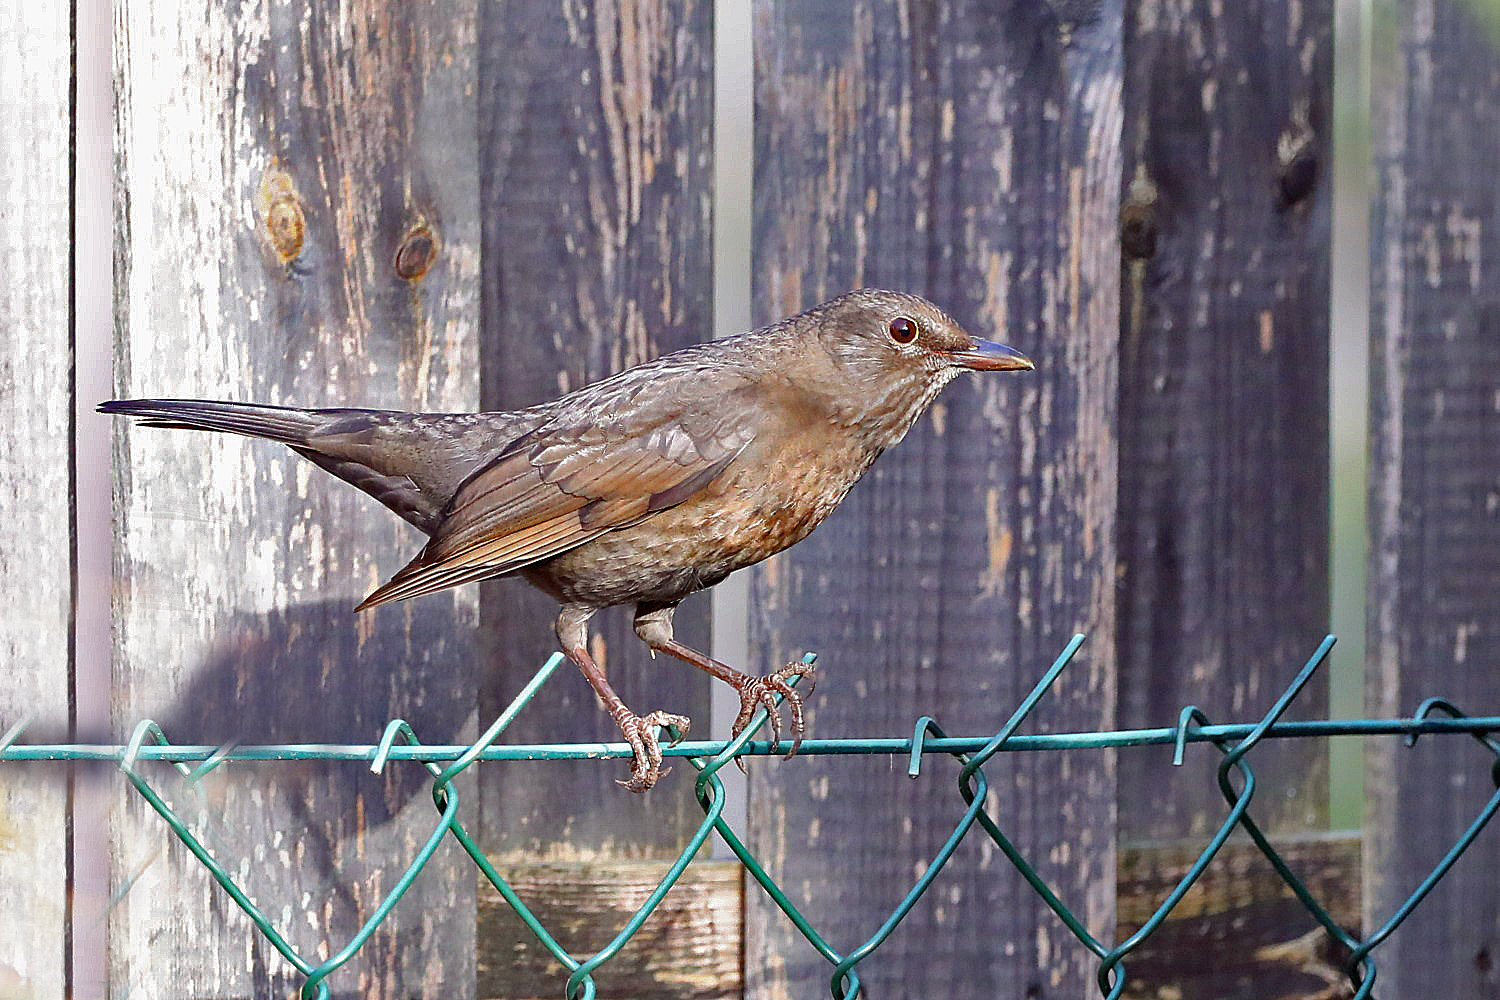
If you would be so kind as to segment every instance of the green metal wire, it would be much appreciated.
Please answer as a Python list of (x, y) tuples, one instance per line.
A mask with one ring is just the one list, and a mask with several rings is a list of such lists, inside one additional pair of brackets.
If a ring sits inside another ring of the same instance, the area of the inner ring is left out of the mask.
[[(1257, 727), (1255, 723), (1196, 725), (1184, 733), (1179, 726), (1079, 733), (1016, 735), (1006, 742), (1003, 753), (1165, 746), (1241, 740)], [(1405, 718), (1277, 722), (1264, 733), (1263, 740), (1348, 736), (1472, 735), (1500, 731), (1500, 716), (1465, 716), (1458, 718)], [(379, 744), (285, 744), (218, 746), (191, 744), (142, 745), (139, 761), (202, 762), (217, 754), (225, 761), (348, 761), (372, 764), (380, 750)], [(478, 761), (531, 761), (627, 758), (633, 755), (627, 743), (519, 744), (486, 747), (474, 758)], [(99, 761), (119, 763), (125, 747), (107, 744), (8, 744), (0, 739), (0, 761)], [(804, 739), (797, 756), (846, 755), (910, 756), (914, 744), (909, 737)], [(452, 762), (473, 749), (472, 745), (426, 744), (390, 746), (387, 761)], [(992, 736), (926, 738), (921, 744), (921, 754), (978, 753), (992, 740)], [(723, 741), (685, 741), (675, 746), (661, 746), (664, 757), (702, 758), (715, 756), (728, 745)], [(751, 740), (736, 756), (781, 756), (791, 748), (788, 740), (775, 743)]]
[[(919, 778), (926, 754), (948, 754), (959, 761), (958, 790), (966, 807), (922, 874), (867, 939), (843, 954), (822, 936), (724, 819), (725, 791), (717, 772), (739, 756), (784, 753), (791, 745), (751, 740), (769, 717), (764, 707), (733, 741), (687, 741), (663, 749), (665, 755), (686, 757), (699, 774), (693, 788), (705, 818), (653, 891), (605, 946), (590, 956), (575, 956), (562, 946), (492, 864), (461, 822), (454, 778), (478, 761), (629, 757), (626, 743), (496, 746), (496, 741), (564, 661), (560, 653), (552, 656), (474, 744), (460, 746), (423, 746), (407, 722), (393, 719), (375, 745), (173, 746), (155, 721), (142, 720), (124, 746), (20, 744), (28, 719), (17, 721), (0, 736), (0, 762), (111, 760), (282, 957), (303, 977), (302, 1000), (327, 1000), (327, 979), (357, 954), (414, 883), (446, 837), (454, 838), (542, 946), (569, 972), (562, 991), (566, 1000), (592, 1000), (596, 992), (594, 973), (616, 956), (649, 918), (711, 835), (718, 836), (808, 943), (831, 966), (830, 995), (836, 1000), (853, 1000), (863, 994), (858, 965), (871, 957), (937, 881), (962, 840), (980, 828), (1082, 946), (1098, 958), (1097, 987), (1108, 1000), (1121, 997), (1127, 981), (1123, 960), (1155, 932), (1181, 901), (1237, 827), (1245, 831), (1301, 903), (1341, 948), (1355, 1000), (1370, 997), (1377, 976), (1373, 953), (1418, 906), (1500, 810), (1500, 716), (1470, 717), (1442, 698), (1426, 699), (1411, 718), (1305, 722), (1278, 721), (1326, 659), (1335, 639), (1327, 636), (1258, 723), (1212, 724), (1197, 706), (1184, 707), (1174, 728), (1019, 736), (1017, 730), (1073, 659), (1084, 637), (1074, 636), (999, 731), (988, 737), (949, 737), (931, 716), (917, 720), (910, 739), (806, 740), (801, 754), (900, 754), (908, 757), (908, 775)], [(378, 774), (392, 761), (419, 761), (430, 774), (437, 821), (394, 885), (349, 941), (330, 958), (317, 964), (302, 956), (213, 856), (212, 851), (141, 773), (142, 764), (168, 762), (177, 772), (184, 792), (198, 793), (200, 779), (227, 761), (363, 760)], [(1486, 749), (1496, 790), (1434, 868), (1385, 921), (1361, 939), (1340, 926), (1279, 854), (1248, 812), (1258, 784), (1247, 757), (1262, 740), (1347, 735), (1417, 737), (1468, 734)], [(1225, 817), (1193, 864), (1146, 921), (1116, 945), (1102, 943), (1047, 883), (984, 807), (990, 787), (982, 767), (997, 753), (1171, 745), (1174, 763), (1181, 764), (1188, 743), (1210, 743), (1223, 755), (1216, 774), (1227, 808)]]

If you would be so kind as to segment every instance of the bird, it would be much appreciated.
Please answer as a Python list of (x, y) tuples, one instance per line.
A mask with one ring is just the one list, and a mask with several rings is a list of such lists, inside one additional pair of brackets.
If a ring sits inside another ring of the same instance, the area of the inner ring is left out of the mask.
[(790, 683), (799, 674), (814, 682), (811, 665), (799, 660), (763, 677), (749, 675), (675, 640), (672, 619), (680, 600), (801, 541), (834, 510), (879, 455), (900, 441), (948, 383), (964, 371), (1031, 371), (1034, 363), (1014, 348), (972, 336), (938, 306), (917, 295), (881, 289), (856, 289), (760, 329), (699, 344), (650, 360), (551, 400), (519, 410), (472, 413), (420, 413), (354, 408), (303, 408), (195, 399), (116, 399), (99, 404), (100, 412), (135, 417), (146, 426), (227, 432), (276, 441), (373, 497), (429, 537), (421, 552), (356, 607), (357, 612), (486, 578), (518, 575), (560, 603), (555, 629), (562, 651), (589, 683), (632, 750), (631, 776), (617, 783), (636, 793), (651, 789), (666, 772), (657, 727), (680, 741), (691, 720), (659, 709), (639, 716), (625, 705), (588, 649), (588, 621), (600, 608), (634, 604), (634, 631), (652, 652), (676, 657), (735, 687), (741, 704), (732, 732), (737, 737), (761, 705), (769, 712), (774, 745), (780, 745), (779, 693), (791, 716), (792, 757), (805, 735), (803, 696)]

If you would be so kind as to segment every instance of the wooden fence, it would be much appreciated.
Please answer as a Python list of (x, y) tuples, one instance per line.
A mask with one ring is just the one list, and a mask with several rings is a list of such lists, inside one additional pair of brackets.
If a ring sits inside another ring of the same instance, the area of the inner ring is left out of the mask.
[[(1172, 724), (1186, 702), (1225, 722), (1257, 717), (1328, 627), (1332, 0), (933, 0), (789, 0), (754, 4), (753, 314), (763, 323), (856, 285), (920, 292), (1037, 360), (1035, 375), (960, 383), (807, 542), (751, 572), (749, 669), (770, 669), (808, 648), (823, 656), (810, 725), (818, 736), (903, 735), (925, 713), (956, 733), (991, 733), (1074, 630), (1090, 634), (1085, 656), (1029, 725), (1054, 732)], [(163, 0), (118, 4), (114, 26), (114, 368), (117, 393), (438, 410), (522, 407), (712, 333), (714, 7), (705, 0), (562, 0), (554, 4), (308, 0), (229, 6)], [(507, 580), (354, 617), (351, 607), (414, 552), (418, 538), (361, 495), (263, 442), (120, 428), (115, 439), (111, 733), (151, 716), (178, 742), (368, 742), (396, 715), (431, 743), (471, 740), (552, 647), (550, 602)], [(1431, 693), (1491, 715), (1500, 698), (1500, 37), (1488, 0), (1408, 0), (1375, 19), (1367, 715), (1397, 716)], [(0, 726), (35, 712), (37, 732), (69, 737), (79, 699), (77, 434), (93, 416), (79, 372), (109, 363), (76, 347), (74, 107), (68, 7), (0, 0), (0, 241), (10, 276), (1, 294)], [(78, 942), (106, 920), (108, 996), (288, 996), (298, 980), (122, 782), (111, 785), (107, 912), (75, 889), (95, 861), (75, 855), (74, 791), (94, 774), (40, 765), (0, 768), (0, 996), (101, 995), (71, 961)], [(432, 820), (415, 776), (309, 763), (231, 767), (204, 787), (216, 850), (298, 940), (338, 944), (360, 923)], [(1008, 828), (1098, 934), (1131, 924), (1223, 812), (1205, 752), (1175, 771), (1158, 752), (1017, 755), (990, 765)], [(751, 765), (747, 839), (830, 938), (858, 940), (878, 922), (951, 826), (952, 790), (896, 776), (885, 760), (819, 758)], [(699, 815), (682, 773), (640, 798), (617, 790), (618, 762), (484, 767), (462, 780), (484, 846), (540, 900), (611, 923), (619, 898), (681, 850)], [(1325, 881), (1352, 922), (1388, 914), (1486, 796), (1484, 774), (1435, 740), (1412, 749), (1371, 741), (1363, 833), (1328, 835), (1326, 745), (1288, 740), (1256, 750), (1260, 816)], [(1090, 996), (1094, 963), (999, 859), (966, 844), (938, 887), (862, 973), (870, 997)], [(443, 851), (371, 945), (333, 981), (336, 996), (538, 996), (562, 989), (532, 946), (456, 851)], [(1134, 996), (1334, 997), (1329, 961), (1253, 857), (1231, 851), (1192, 906), (1132, 968)], [(602, 996), (825, 996), (825, 966), (724, 862), (702, 862), (683, 922), (601, 977)], [(1382, 998), (1500, 996), (1500, 869), (1492, 830), (1382, 952)], [(625, 699), (708, 719), (707, 679), (648, 659), (623, 615), (603, 615), (595, 645)], [(615, 738), (580, 678), (555, 682), (507, 738), (551, 743)], [(706, 597), (677, 619), (694, 646), (710, 641)], [(1298, 701), (1303, 718), (1327, 712), (1326, 687)]]

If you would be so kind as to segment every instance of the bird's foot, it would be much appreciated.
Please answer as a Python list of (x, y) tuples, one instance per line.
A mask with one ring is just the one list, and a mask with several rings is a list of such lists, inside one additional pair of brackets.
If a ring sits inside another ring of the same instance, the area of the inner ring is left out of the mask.
[(669, 746), (676, 746), (690, 730), (690, 720), (686, 717), (657, 710), (641, 718), (627, 710), (616, 714), (615, 720), (634, 754), (631, 779), (616, 782), (632, 792), (645, 792), (672, 769), (662, 767), (663, 754), (655, 732), (657, 727), (668, 727), (674, 736)]
[[(766, 709), (771, 730), (773, 747), (780, 743), (780, 718), (775, 696), (779, 693), (790, 710), (792, 745), (785, 757), (789, 759), (798, 752), (805, 733), (804, 706), (804, 695), (810, 695), (816, 684), (815, 667), (810, 663), (795, 661), (768, 675), (757, 678), (742, 674), (742, 680), (733, 682), (740, 695), (741, 703), (740, 710), (732, 728), (732, 738), (737, 737), (749, 723), (757, 708), (762, 706)], [(799, 692), (790, 683), (791, 678), (801, 675), (806, 682), (806, 692)]]

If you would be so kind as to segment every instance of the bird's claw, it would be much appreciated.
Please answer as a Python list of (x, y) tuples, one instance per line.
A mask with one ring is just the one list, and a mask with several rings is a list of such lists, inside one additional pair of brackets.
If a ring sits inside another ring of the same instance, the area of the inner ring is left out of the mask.
[(672, 770), (662, 766), (663, 755), (655, 731), (657, 727), (667, 728), (673, 737), (669, 746), (676, 746), (690, 730), (690, 720), (686, 717), (661, 711), (655, 711), (643, 717), (627, 712), (616, 717), (616, 722), (633, 752), (632, 775), (628, 781), (616, 781), (623, 787), (633, 792), (645, 792)]
[[(801, 661), (795, 661), (764, 677), (745, 677), (744, 682), (736, 684), (741, 700), (740, 710), (732, 728), (732, 738), (737, 737), (749, 723), (758, 707), (766, 708), (773, 746), (780, 744), (780, 718), (775, 695), (779, 693), (790, 710), (792, 746), (785, 756), (788, 760), (799, 751), (805, 732), (804, 705), (805, 695), (810, 695), (816, 686), (815, 666)], [(800, 675), (806, 683), (806, 692), (800, 692), (791, 685), (790, 678)]]

